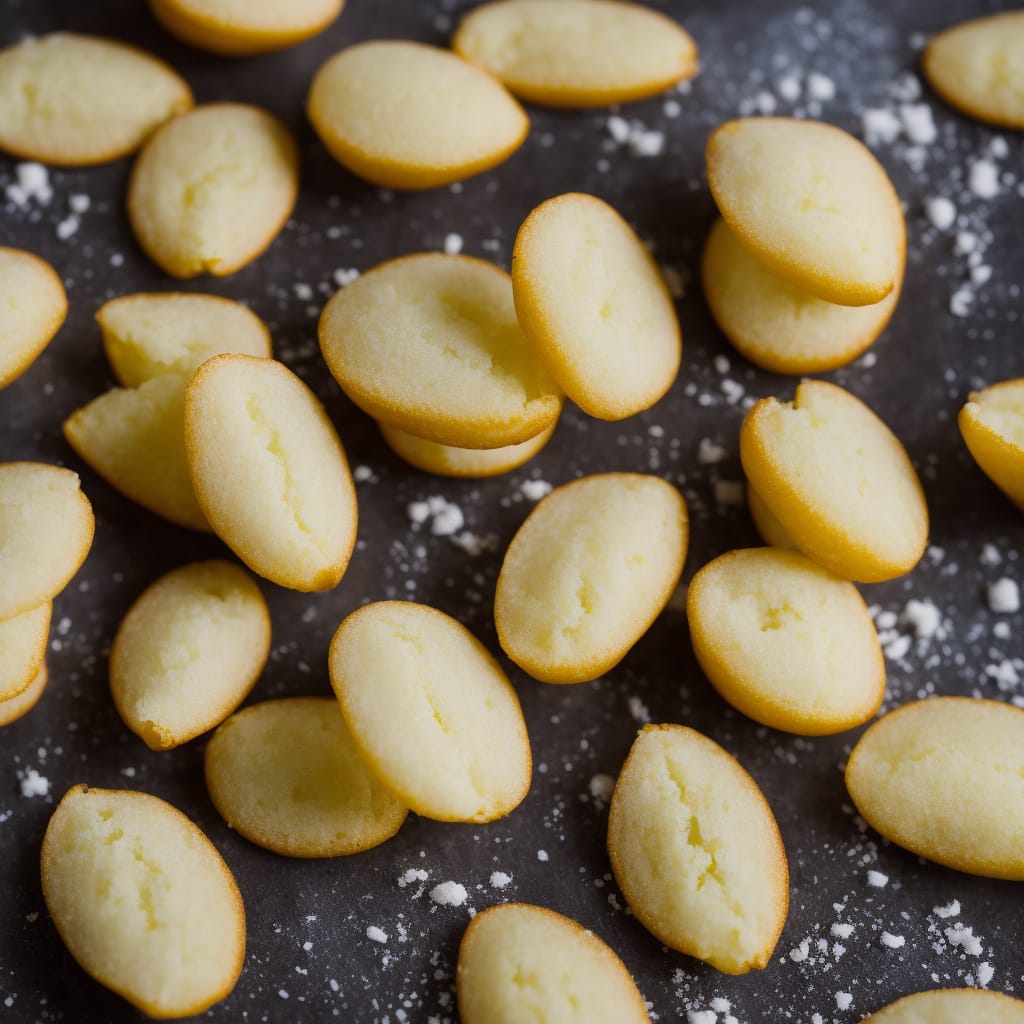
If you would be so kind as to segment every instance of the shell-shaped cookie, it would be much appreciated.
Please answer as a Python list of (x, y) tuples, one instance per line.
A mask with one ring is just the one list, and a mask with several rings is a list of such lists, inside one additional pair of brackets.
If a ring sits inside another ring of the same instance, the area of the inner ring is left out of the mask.
[(637, 736), (615, 786), (609, 813), (608, 847), (615, 878), (636, 917), (661, 943), (702, 960), (729, 975), (767, 966), (784, 924), (788, 907), (788, 865), (776, 821), (757, 784), (725, 750), (700, 733), (679, 725), (648, 725)]
[(1024, 1001), (999, 993), (972, 989), (940, 989), (916, 993), (898, 1000), (866, 1018), (864, 1024), (964, 1024), (975, 1021), (987, 1024), (1024, 1024)]
[(398, 456), (411, 465), (430, 474), (461, 478), (483, 478), (504, 474), (525, 464), (543, 449), (554, 433), (555, 425), (548, 427), (533, 438), (518, 444), (491, 449), (469, 449), (440, 444), (420, 438), (385, 423), (377, 423), (383, 439)]
[(43, 665), (47, 646), (52, 609), (51, 603), (46, 601), (37, 607), (4, 620), (0, 620), (0, 702), (5, 702), (18, 696), (31, 686)]
[(431, 253), (400, 258), (381, 264), (335, 294), (324, 308), (319, 325), (320, 348), (333, 375), (348, 396), (371, 416), (421, 438), (456, 447), (497, 448), (526, 442), (556, 422), (564, 400), (555, 382), (530, 349), (517, 321), (510, 277), (495, 265), (470, 257)]
[(262, 702), (239, 711), (220, 726), (207, 745), (204, 763), (207, 785), (213, 804), (233, 829), (260, 846), (284, 856), (310, 858), (356, 854), (383, 843), (397, 832), (407, 816), (407, 808), (371, 774), (354, 744), (336, 698), (304, 697)]
[(862, 143), (835, 126), (807, 120), (756, 117), (731, 121), (718, 128), (709, 139), (706, 152), (709, 185), (722, 216), (743, 245), (770, 270), (824, 300), (845, 305), (865, 305), (880, 302), (898, 285), (905, 259), (905, 227), (899, 199), (884, 169)]
[(163, 126), (145, 145), (135, 164), (128, 190), (128, 212), (133, 230), (144, 251), (167, 273), (177, 278), (190, 278), (205, 273), (220, 276), (230, 274), (255, 259), (273, 241), (292, 211), (298, 191), (298, 156), (293, 138), (282, 122), (261, 108), (235, 103), (205, 104)]
[(752, 487), (783, 529), (804, 553), (842, 578), (875, 583), (904, 574), (916, 565), (925, 550), (928, 533), (928, 510), (919, 479), (902, 444), (868, 407), (847, 391), (824, 381), (805, 380), (799, 384), (791, 404), (767, 397), (756, 404), (745, 419), (740, 436), (740, 459)]
[(267, 357), (271, 356), (271, 339), (267, 327), (257, 315), (240, 303), (215, 295), (170, 292), (130, 294), (108, 301), (95, 314), (101, 329), (105, 351), (118, 380), (126, 387), (136, 387), (155, 377), (171, 373), (188, 378), (208, 358), (227, 352)]
[(697, 73), (697, 47), (691, 36), (672, 20), (642, 5), (612, 0), (499, 0), (474, 8), (461, 23), (452, 41), (454, 51), (498, 77), (514, 94), (535, 103), (557, 107), (597, 107), (650, 97)]
[(1024, 128), (1024, 62), (1020, 59), (1024, 48), (1024, 10), (1015, 10), (976, 19), (956, 25), (935, 36), (929, 42), (921, 59), (927, 81), (943, 99), (964, 113), (986, 122), (1018, 129)]
[(255, 684), (268, 658), (271, 638), (270, 614), (257, 584), (239, 567), (225, 560), (189, 564), (169, 572), (150, 585), (129, 609), (117, 632), (110, 655), (110, 685), (114, 703), (125, 724), (153, 750), (166, 750), (180, 745), (218, 725), (241, 703)]
[(286, 3), (274, 0), (149, 0), (149, 5), (155, 16), (168, 31), (183, 41), (201, 49), (223, 56), (248, 56), (276, 51), (298, 44), (322, 31), (336, 18), (342, 9), (345, 0), (290, 0)]
[(66, 793), (50, 820), (43, 840), (41, 858), (42, 888), (47, 908), (68, 950), (88, 974), (153, 1018), (177, 1018), (201, 1013), (231, 992), (242, 969), (245, 949), (245, 918), (241, 897), (232, 874), (212, 843), (191, 820), (163, 800), (141, 792), (101, 790), (78, 784)]
[(676, 587), (686, 555), (689, 529), (685, 500), (675, 488), (658, 477), (642, 474), (614, 473), (588, 476), (555, 489), (537, 505), (515, 535), (505, 555), (496, 588), (494, 614), (500, 644), (511, 659), (537, 679), (552, 683), (577, 683), (593, 680), (616, 665), (655, 621)]
[(141, 50), (107, 38), (60, 32), (24, 40), (0, 52), (0, 148), (18, 156), (59, 165), (89, 165), (113, 160), (135, 151), (162, 122), (193, 107), (192, 94), (186, 82), (164, 62)]
[(314, 76), (307, 103), (308, 118), (330, 154), (351, 172), (375, 184), (390, 188), (414, 190), (441, 186), (490, 169), (510, 156), (525, 139), (530, 125), (523, 109), (496, 79), (448, 50), (407, 41), (381, 40), (349, 46), (327, 61)]
[(869, 824), (888, 839), (918, 855), (957, 870), (990, 877), (1024, 881), (1024, 711), (996, 701), (951, 697), (935, 697), (902, 706), (886, 715), (865, 732), (850, 756), (846, 771), (846, 785), (859, 812)]
[(865, 351), (877, 338), (888, 323), (896, 307), (902, 281), (902, 269), (893, 291), (880, 302), (864, 306), (844, 306), (822, 300), (768, 269), (746, 250), (725, 222), (719, 219), (712, 228), (702, 258), (702, 280), (704, 294), (717, 325), (739, 352), (756, 365), (771, 372), (791, 374), (821, 373), (845, 365)]
[(506, 903), (487, 908), (472, 919), (460, 944), (456, 977), (459, 1014), (463, 1024), (520, 1024), (528, 1020), (537, 1024), (648, 1024), (650, 1019), (643, 999), (623, 962), (606, 943), (575, 921), (543, 907), (520, 903)]
[(72, 414), (63, 425), (65, 437), (77, 454), (112, 486), (126, 497), (152, 512), (178, 525), (202, 531), (210, 528), (197, 502), (189, 473), (185, 447), (184, 410), (186, 378), (173, 374), (166, 374), (146, 381), (136, 388), (119, 388), (106, 392)]
[(48, 670), (44, 661), (29, 686), (17, 695), (0, 701), (0, 727), (11, 724), (24, 716), (35, 707), (45, 691), (48, 681)]
[(201, 509), (215, 532), (254, 571), (280, 585), (303, 591), (327, 590), (337, 585), (346, 569), (355, 541), (358, 515), (354, 485), (342, 445), (321, 404), (301, 380), (278, 361), (230, 353), (206, 361), (194, 375), (186, 391), (185, 414), (186, 449), (193, 486)]
[(67, 469), (36, 462), (0, 463), (0, 621), (9, 619), (49, 601), (64, 588), (83, 563), (91, 547), (95, 525), (91, 504), (81, 491), (78, 475)]
[(523, 800), (531, 784), (532, 758), (525, 723), (516, 693), (504, 672), (480, 641), (460, 623), (434, 608), (412, 603), (388, 601), (368, 604), (344, 619), (332, 641), (329, 660), (331, 681), (353, 738), (370, 769), (410, 808), (422, 816), (445, 821), (490, 821), (508, 814)]
[(731, 551), (706, 564), (693, 578), (687, 592), (687, 612), (694, 651), (703, 670), (722, 697), (747, 716), (774, 728), (805, 735), (824, 735), (850, 729), (870, 719), (884, 697), (886, 675), (882, 650), (872, 621), (857, 589), (797, 552), (774, 547)]
[(512, 277), (516, 311), (523, 330), (535, 351), (565, 393), (588, 414), (607, 420), (620, 420), (651, 406), (667, 392), (677, 376), (681, 355), (681, 334), (673, 302), (658, 266), (631, 228), (611, 206), (590, 194), (568, 193), (548, 200), (532, 211), (519, 230), (514, 247)]
[(959, 429), (970, 453), (984, 473), (1016, 504), (1024, 509), (1024, 377), (996, 384), (972, 394), (958, 416)]
[(31, 253), (17, 249), (0, 247), (0, 388), (7, 386), (29, 368), (63, 324), (67, 310), (67, 301), (62, 282), (50, 264)]

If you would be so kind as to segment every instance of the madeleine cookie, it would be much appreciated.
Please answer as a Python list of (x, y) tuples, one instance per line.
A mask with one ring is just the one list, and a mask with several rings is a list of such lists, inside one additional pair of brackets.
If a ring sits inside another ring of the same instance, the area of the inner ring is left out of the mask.
[(965, 114), (987, 122), (1012, 128), (1024, 129), (1024, 63), (1020, 60), (1024, 48), (1024, 9), (979, 18), (959, 24), (935, 36), (929, 42), (921, 59), (927, 81), (944, 100)]
[(884, 716), (865, 732), (849, 757), (845, 782), (854, 803), (865, 820), (886, 838), (920, 856), (962, 872), (1024, 882), (1024, 786), (1024, 710), (995, 701), (952, 697), (934, 697), (908, 704)]
[(721, 696), (748, 717), (771, 727), (803, 735), (823, 735), (851, 729), (872, 717), (883, 699), (886, 679), (883, 653), (872, 621), (857, 589), (797, 552), (772, 547), (731, 551), (706, 564), (694, 577), (687, 591), (687, 612), (694, 651), (700, 666)]
[(6, 387), (27, 370), (48, 344), (65, 320), (67, 309), (66, 295), (62, 282), (50, 264), (31, 253), (17, 249), (0, 247), (0, 388)]
[(46, 601), (37, 607), (0, 622), (0, 702), (6, 702), (18, 696), (31, 687), (43, 665), (46, 652), (52, 609), (51, 603)]
[(540, 1024), (648, 1024), (650, 1019), (643, 999), (625, 965), (607, 944), (575, 921), (545, 908), (521, 903), (508, 903), (487, 908), (472, 919), (460, 943), (456, 977), (459, 1014), (462, 1024), (520, 1024), (527, 1020)]
[(224, 560), (190, 564), (169, 572), (149, 586), (128, 611), (117, 632), (110, 655), (110, 686), (115, 706), (125, 724), (153, 750), (166, 750), (179, 746), (219, 724), (244, 700), (258, 679), (269, 654), (271, 635), (270, 615), (258, 585), (239, 567)]
[(724, 221), (719, 219), (711, 230), (702, 258), (702, 281), (705, 298), (718, 327), (741, 354), (759, 367), (775, 373), (800, 374), (825, 372), (847, 364), (861, 354), (876, 340), (891, 318), (897, 304), (903, 275), (902, 268), (892, 292), (880, 302), (864, 306), (844, 306), (822, 300), (773, 272), (749, 253)]
[(975, 989), (940, 989), (935, 991), (921, 992), (900, 999), (866, 1018), (863, 1024), (965, 1024), (970, 1021), (988, 1024), (1024, 1024), (1024, 1002), (1003, 994)]
[(455, 52), (499, 78), (514, 94), (534, 103), (557, 107), (599, 107), (641, 99), (658, 94), (681, 80), (691, 78), (698, 70), (697, 47), (692, 38), (672, 20), (642, 5), (611, 0), (499, 0), (479, 6), (464, 18), (451, 42)]
[(726, 122), (710, 136), (706, 154), (709, 185), (721, 214), (742, 245), (768, 269), (827, 302), (861, 306), (880, 302), (898, 286), (905, 260), (905, 227), (899, 199), (885, 171), (866, 147), (841, 129), (815, 121), (758, 117)]
[(620, 420), (655, 404), (675, 381), (681, 357), (681, 333), (671, 297), (657, 264), (629, 226), (612, 207), (594, 196), (571, 192), (548, 200), (533, 210), (521, 226), (514, 246), (512, 276), (516, 312), (527, 339), (565, 393), (588, 414), (606, 420)]
[(685, 501), (678, 491), (662, 479), (644, 474), (612, 473), (585, 477), (555, 489), (536, 506), (514, 537), (506, 553), (496, 586), (494, 613), (499, 642), (508, 656), (536, 679), (552, 683), (577, 683), (593, 680), (616, 665), (655, 621), (676, 587), (686, 555), (689, 527)]
[(522, 443), (493, 449), (467, 449), (440, 444), (420, 438), (384, 423), (378, 423), (382, 437), (395, 454), (414, 467), (435, 475), (463, 478), (484, 478), (507, 473), (523, 465), (543, 449), (554, 433), (555, 425), (550, 426), (534, 437)]
[(201, 366), (187, 387), (185, 405), (185, 440), (190, 473), (198, 503), (213, 530), (254, 571), (280, 585), (303, 591), (329, 590), (338, 584), (346, 568), (355, 542), (357, 519), (356, 491), (342, 445), (321, 404), (301, 380), (279, 362), (244, 355), (230, 354), (213, 357)]
[(294, 207), (298, 188), (298, 156), (294, 141), (284, 124), (263, 109), (236, 103), (206, 104), (162, 127), (147, 143), (134, 165), (128, 192), (128, 216), (141, 247), (168, 275), (188, 279), (204, 273), (220, 276), (232, 273), (255, 259), (274, 240)]
[(528, 135), (529, 123), (525, 112), (497, 80), (448, 50), (407, 41), (383, 40), (348, 46), (325, 63), (315, 74), (307, 101), (307, 113), (318, 136), (334, 158), (354, 174), (382, 187), (411, 190), (436, 188), (495, 167), (518, 149)]
[(496, 448), (525, 443), (556, 422), (564, 400), (553, 379), (532, 354), (517, 321), (510, 278), (503, 270), (485, 261), (463, 256), (430, 253), (404, 257), (381, 264), (335, 294), (324, 308), (319, 324), (320, 345), (329, 369), (348, 396), (370, 416), (424, 439), (452, 447)]
[(780, 525), (805, 554), (840, 577), (863, 582), (879, 582), (904, 574), (915, 566), (925, 550), (928, 532), (928, 513), (923, 490), (905, 449), (884, 423), (864, 404), (845, 390), (823, 381), (802, 381), (791, 404), (771, 398), (760, 400), (745, 418), (740, 435), (740, 460), (753, 488)]
[(362, 852), (383, 843), (397, 832), (407, 816), (407, 808), (370, 773), (357, 750), (335, 698), (306, 697), (269, 701), (244, 708), (221, 725), (208, 743), (205, 756), (206, 782), (212, 801), (231, 828), (259, 846), (284, 856), (308, 858), (331, 857)]
[(202, 531), (210, 529), (194, 495), (185, 449), (184, 418), (185, 379), (172, 373), (147, 380), (137, 388), (120, 388), (109, 391), (73, 413), (63, 424), (65, 438), (78, 455), (119, 492), (148, 510), (178, 525)]
[(276, 51), (298, 44), (324, 30), (341, 12), (345, 0), (289, 0), (285, 3), (274, 0), (177, 0), (149, 0), (149, 5), (154, 15), (168, 31), (183, 41), (201, 49), (223, 56), (248, 56)]
[(151, 1017), (174, 1018), (199, 1014), (231, 992), (242, 969), (245, 949), (245, 918), (241, 897), (232, 874), (212, 843), (191, 820), (165, 801), (141, 792), (101, 790), (78, 784), (66, 793), (51, 818), (43, 840), (41, 856), (42, 888), (47, 908), (68, 950), (86, 972)]
[(970, 394), (968, 403), (961, 410), (958, 417), (959, 429), (970, 453), (984, 473), (1019, 506), (1024, 507), (1024, 377), (993, 385), (981, 391)]
[(70, 470), (38, 462), (0, 462), (0, 622), (36, 608), (63, 590), (85, 560), (91, 547), (95, 525), (91, 504), (81, 491), (78, 475)]
[(775, 517), (748, 481), (746, 489), (748, 508), (756, 530), (766, 545), (779, 548), (796, 549), (797, 545)]
[(525, 797), (531, 782), (532, 760), (526, 726), (515, 690), (493, 656), (463, 625), (438, 610), (419, 604), (390, 601), (368, 604), (347, 617), (336, 632), (330, 648), (330, 677), (355, 744), (372, 772), (407, 806), (422, 816), (444, 821), (490, 822), (511, 812)]
[(219, 296), (187, 293), (138, 293), (109, 300), (96, 313), (107, 356), (119, 381), (126, 387), (136, 387), (155, 377), (173, 373), (187, 379), (206, 359), (227, 352), (267, 357), (272, 355), (270, 334), (262, 320), (242, 304)]
[(81, 34), (59, 32), (39, 37), (29, 37), (0, 52), (0, 147), (17, 156), (58, 165), (89, 165), (113, 160), (135, 151), (162, 122), (191, 108), (194, 101), (187, 83), (164, 62), (141, 50), (113, 40)]
[(48, 670), (44, 661), (34, 678), (27, 688), (15, 696), (0, 700), (0, 727), (11, 724), (24, 716), (35, 707), (44, 692), (48, 682)]
[(658, 940), (673, 949), (695, 957), (730, 975), (766, 967), (783, 927), (788, 909), (788, 865), (776, 821), (757, 784), (725, 750), (697, 731), (678, 725), (647, 725), (639, 732), (616, 783), (609, 810), (608, 849), (615, 878), (635, 916)]

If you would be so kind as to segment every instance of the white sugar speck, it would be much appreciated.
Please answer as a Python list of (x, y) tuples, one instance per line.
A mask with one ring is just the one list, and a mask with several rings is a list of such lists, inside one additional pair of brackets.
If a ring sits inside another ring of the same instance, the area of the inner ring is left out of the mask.
[(880, 940), (881, 946), (892, 949), (898, 949), (903, 947), (906, 941), (904, 936), (895, 935), (886, 931), (882, 933)]
[(945, 197), (935, 197), (925, 200), (925, 210), (929, 220), (933, 226), (939, 230), (946, 230), (954, 224), (956, 219), (956, 208), (952, 201)]
[(20, 774), (20, 787), (23, 796), (29, 798), (37, 796), (48, 796), (50, 789), (50, 781), (33, 768), (28, 768), (24, 773)]
[(836, 991), (835, 997), (837, 1008), (841, 1011), (849, 1009), (852, 1004), (853, 999), (852, 994), (840, 991)]
[(961, 912), (961, 905), (957, 899), (953, 899), (948, 905), (942, 906), (937, 906), (933, 908), (933, 912), (938, 918), (946, 919), (959, 916)]
[(1003, 577), (987, 587), (987, 596), (989, 608), (997, 614), (1014, 613), (1018, 611), (1020, 607), (1019, 585), (1013, 580)]
[(889, 880), (888, 876), (876, 870), (869, 870), (867, 874), (867, 883), (870, 887), (879, 888), (883, 888), (887, 885)]
[(382, 944), (388, 942), (388, 936), (382, 929), (377, 926), (372, 925), (367, 927), (366, 932), (366, 937), (372, 941)]
[(512, 876), (502, 871), (493, 871), (490, 876), (490, 887), (498, 889), (505, 889), (512, 881)]
[(437, 884), (430, 892), (431, 899), (436, 903), (443, 906), (462, 906), (467, 900), (467, 890), (462, 884), (452, 881)]
[(995, 165), (987, 160), (978, 160), (972, 164), (969, 173), (969, 187), (976, 196), (987, 199), (995, 197), (1000, 192), (998, 171)]
[(524, 497), (531, 501), (539, 501), (549, 493), (552, 489), (552, 485), (546, 481), (542, 480), (525, 480), (520, 486), (520, 491)]
[(444, 253), (451, 255), (456, 255), (461, 253), (464, 244), (463, 237), (457, 233), (451, 232), (446, 235), (443, 244)]

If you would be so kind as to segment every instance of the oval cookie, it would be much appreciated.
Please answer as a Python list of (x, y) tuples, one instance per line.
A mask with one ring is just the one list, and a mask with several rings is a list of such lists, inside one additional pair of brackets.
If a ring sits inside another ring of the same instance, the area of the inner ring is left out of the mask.
[(698, 71), (697, 48), (692, 38), (672, 20), (644, 6), (612, 0), (499, 0), (476, 7), (462, 22), (452, 41), (454, 51), (498, 77), (513, 93), (529, 101), (554, 107), (598, 107), (641, 99), (658, 94), (680, 80), (692, 77)]
[(959, 429), (970, 453), (984, 473), (1019, 506), (1024, 507), (1024, 377), (996, 384), (972, 394), (958, 416)]
[(164, 126), (149, 140), (136, 161), (129, 184), (128, 211), (132, 228), (142, 248), (166, 273), (178, 278), (190, 278), (205, 273), (220, 276), (230, 274), (252, 261), (273, 241), (292, 211), (298, 191), (298, 158), (295, 144), (285, 124), (261, 108), (235, 103), (206, 104)]
[(30, 688), (43, 666), (47, 646), (52, 609), (51, 603), (47, 600), (38, 607), (4, 620), (0, 620), (0, 702), (9, 701)]
[(521, 903), (507, 903), (487, 908), (472, 919), (460, 943), (456, 976), (459, 1013), (462, 1024), (521, 1024), (527, 1020), (541, 1024), (648, 1024), (650, 1019), (644, 1001), (624, 964), (607, 944), (575, 921), (545, 908)]
[(47, 602), (62, 590), (82, 565), (91, 547), (95, 524), (91, 505), (81, 490), (78, 475), (67, 469), (36, 462), (0, 463), (0, 621), (19, 615)]
[(191, 108), (194, 99), (186, 82), (162, 61), (144, 51), (113, 40), (87, 35), (60, 32), (38, 37), (30, 37), (0, 52), (0, 147), (17, 156), (58, 165), (90, 165), (113, 160), (133, 152), (164, 121)]
[(81, 785), (70, 788), (52, 815), (43, 840), (41, 858), (42, 886), (46, 906), (68, 950), (88, 974), (150, 1016), (164, 1018), (197, 1015), (230, 993), (242, 969), (245, 949), (245, 919), (241, 897), (232, 874), (211, 842), (190, 819), (164, 801), (142, 792), (101, 790)]
[(541, 451), (554, 433), (555, 425), (548, 427), (533, 438), (519, 444), (490, 449), (467, 449), (440, 444), (420, 438), (384, 423), (377, 423), (383, 438), (390, 448), (407, 463), (428, 473), (444, 476), (463, 478), (484, 478), (506, 473), (523, 465)]
[(50, 264), (31, 253), (17, 249), (0, 247), (0, 388), (5, 387), (26, 371), (45, 348), (64, 322), (67, 311), (67, 298), (62, 282)]
[(105, 351), (118, 380), (126, 387), (136, 387), (155, 377), (171, 373), (188, 378), (207, 358), (227, 352), (269, 357), (272, 353), (270, 333), (262, 320), (241, 303), (213, 295), (173, 293), (142, 293), (127, 295), (108, 301), (95, 314), (101, 329)]
[(713, 226), (702, 256), (702, 287), (711, 312), (720, 330), (743, 356), (761, 368), (775, 373), (804, 374), (825, 372), (843, 366), (862, 354), (877, 338), (891, 318), (897, 304), (903, 273), (902, 268), (892, 292), (880, 302), (864, 306), (843, 306), (823, 300), (774, 273), (750, 254), (721, 218)]
[(725, 750), (697, 731), (678, 725), (647, 725), (639, 732), (616, 783), (609, 810), (608, 848), (614, 875), (635, 916), (662, 944), (705, 961), (726, 974), (738, 974), (767, 965), (783, 927), (788, 909), (788, 866), (775, 818), (756, 783)]
[(382, 187), (411, 190), (426, 189), (448, 184), (492, 168), (510, 156), (524, 142), (530, 126), (525, 112), (496, 79), (449, 51), (405, 40), (370, 41), (347, 47), (324, 64), (314, 76), (306, 107), (315, 131), (332, 156), (351, 172)]
[(850, 756), (846, 771), (846, 787), (863, 818), (882, 835), (917, 855), (963, 872), (1024, 882), (1024, 785), (1024, 711), (1007, 704), (971, 698), (935, 697), (905, 705), (886, 715), (865, 732)]
[(342, 9), (344, 0), (290, 0), (286, 3), (273, 0), (149, 0), (149, 5), (155, 16), (168, 31), (183, 41), (201, 49), (223, 56), (246, 56), (267, 53), (293, 46), (321, 32), (336, 18)]
[(0, 701), (0, 727), (11, 724), (24, 716), (35, 707), (43, 694), (48, 682), (48, 670), (44, 662), (27, 688), (15, 696)]
[(827, 124), (805, 120), (757, 117), (730, 121), (714, 131), (707, 144), (708, 181), (721, 214), (744, 247), (773, 272), (828, 302), (859, 306), (880, 302), (898, 285), (905, 259), (905, 227), (899, 200), (885, 171), (865, 146), (844, 131)]
[(935, 36), (929, 41), (921, 60), (927, 81), (943, 99), (963, 113), (989, 123), (1019, 129), (1024, 128), (1024, 65), (1020, 56), (1024, 49), (1024, 10), (1015, 10), (976, 19), (959, 24)]
[(673, 302), (658, 266), (633, 231), (612, 207), (594, 196), (570, 192), (547, 201), (533, 210), (519, 230), (514, 247), (512, 277), (516, 311), (527, 339), (565, 393), (588, 414), (607, 420), (620, 420), (653, 405), (669, 390), (677, 374), (681, 357), (681, 334)]
[(902, 444), (870, 409), (851, 394), (825, 381), (801, 381), (793, 403), (781, 403), (774, 398), (763, 399), (748, 413), (741, 430), (739, 455), (750, 483), (779, 524), (804, 553), (842, 578), (877, 583), (912, 570), (924, 552), (928, 534), (928, 510), (918, 477)]
[(263, 702), (243, 709), (221, 725), (207, 745), (205, 757), (206, 782), (212, 801), (231, 828), (258, 845), (284, 856), (310, 858), (356, 854), (381, 844), (399, 831), (408, 811), (369, 771), (353, 743), (336, 698), (305, 697)]
[(186, 379), (173, 374), (167, 374), (146, 381), (137, 388), (120, 388), (109, 391), (73, 413), (63, 424), (64, 435), (75, 452), (112, 486), (126, 497), (152, 512), (178, 525), (202, 531), (210, 529), (195, 497), (186, 458), (184, 426), (184, 400)]
[(422, 816), (445, 821), (490, 821), (510, 813), (524, 799), (531, 782), (532, 760), (526, 727), (516, 693), (504, 672), (484, 646), (460, 623), (437, 610), (423, 605), (394, 601), (369, 604), (345, 618), (332, 640), (329, 662), (331, 681), (353, 738), (369, 767), (403, 803)]
[(190, 474), (200, 508), (215, 532), (254, 571), (280, 585), (304, 591), (333, 589), (344, 574), (355, 542), (357, 515), (355, 490), (345, 454), (333, 426), (315, 395), (288, 368), (273, 360), (232, 354), (217, 356), (201, 365), (187, 388), (185, 406), (185, 435)]
[(499, 642), (508, 656), (536, 679), (552, 683), (575, 683), (593, 680), (616, 665), (655, 621), (676, 587), (686, 555), (689, 527), (685, 502), (675, 487), (656, 477), (643, 474), (613, 473), (586, 477), (557, 488), (539, 503), (520, 528), (506, 552), (497, 583), (494, 612)]
[(773, 728), (804, 735), (823, 735), (850, 729), (870, 719), (883, 700), (886, 676), (882, 650), (872, 621), (857, 589), (797, 552), (772, 547), (731, 551), (706, 564), (693, 578), (687, 592), (687, 612), (694, 651), (702, 669), (721, 696), (748, 717)]
[(1024, 1002), (999, 993), (969, 989), (942, 989), (934, 991), (920, 992), (900, 999), (866, 1018), (864, 1024), (964, 1024), (975, 1021), (987, 1024), (1024, 1024)]
[(474, 258), (434, 253), (405, 257), (383, 263), (335, 294), (324, 308), (319, 325), (320, 348), (333, 375), (348, 396), (369, 415), (423, 439), (454, 447), (495, 448), (526, 442), (556, 422), (564, 400), (553, 379), (532, 354), (517, 321), (509, 276), (496, 266)]
[(110, 687), (115, 705), (124, 723), (153, 750), (166, 750), (180, 745), (218, 725), (244, 700), (258, 679), (269, 654), (271, 634), (270, 614), (258, 585), (240, 568), (224, 560), (190, 564), (169, 572), (150, 585), (134, 603), (120, 624), (110, 655)]

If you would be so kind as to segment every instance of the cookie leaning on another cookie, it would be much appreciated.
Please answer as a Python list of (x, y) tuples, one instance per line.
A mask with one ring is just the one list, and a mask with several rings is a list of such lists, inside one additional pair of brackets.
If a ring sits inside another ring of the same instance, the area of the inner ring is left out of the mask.
[(52, 610), (52, 605), (48, 600), (37, 607), (28, 611), (0, 621), (0, 702), (6, 702), (18, 696), (31, 687), (44, 663), (47, 647)]
[(42, 696), (48, 683), (48, 670), (45, 661), (39, 669), (35, 677), (27, 688), (17, 695), (0, 701), (0, 727), (11, 724), (24, 716), (33, 709)]
[(382, 187), (409, 190), (433, 188), (478, 174), (502, 162), (522, 145), (530, 126), (525, 112), (498, 80), (448, 50), (413, 42), (381, 39), (347, 47), (323, 64), (313, 79), (307, 102), (307, 113), (318, 136), (334, 158), (354, 174)]
[(884, 169), (862, 143), (835, 126), (807, 120), (758, 117), (727, 122), (710, 135), (706, 154), (709, 186), (724, 219), (744, 247), (770, 270), (825, 301), (858, 306), (881, 302), (898, 284), (905, 261), (906, 235), (900, 201)]
[(396, 834), (408, 814), (407, 808), (369, 771), (352, 740), (336, 698), (301, 697), (259, 703), (236, 713), (219, 727), (205, 748), (205, 777), (212, 801), (231, 828), (259, 846), (287, 857), (316, 858), (355, 854), (379, 845)]
[(508, 903), (487, 908), (473, 917), (460, 943), (456, 976), (458, 1008), (462, 1024), (522, 1024), (526, 1019), (536, 1024), (648, 1024), (650, 1019), (643, 999), (625, 965), (607, 944), (575, 921), (543, 907), (520, 903)]
[(727, 975), (767, 966), (784, 924), (788, 907), (788, 865), (775, 817), (755, 782), (723, 748), (694, 730), (678, 725), (647, 725), (639, 732), (618, 778), (609, 810), (608, 849), (615, 878), (637, 920), (666, 946), (703, 960)]
[(53, 338), (65, 320), (67, 309), (67, 297), (60, 278), (48, 262), (24, 250), (0, 247), (0, 389), (11, 383), (28, 369)]
[(17, 156), (50, 164), (79, 166), (109, 162), (135, 151), (160, 124), (192, 107), (193, 99), (188, 84), (163, 61), (142, 50), (111, 39), (74, 33), (58, 32), (36, 38), (30, 37), (0, 52), (0, 148)]
[(692, 38), (674, 21), (644, 6), (612, 0), (498, 0), (475, 7), (462, 21), (452, 40), (452, 47), (460, 55), (495, 75), (515, 94), (528, 101), (555, 107), (600, 107), (650, 97), (697, 73), (697, 48)]

